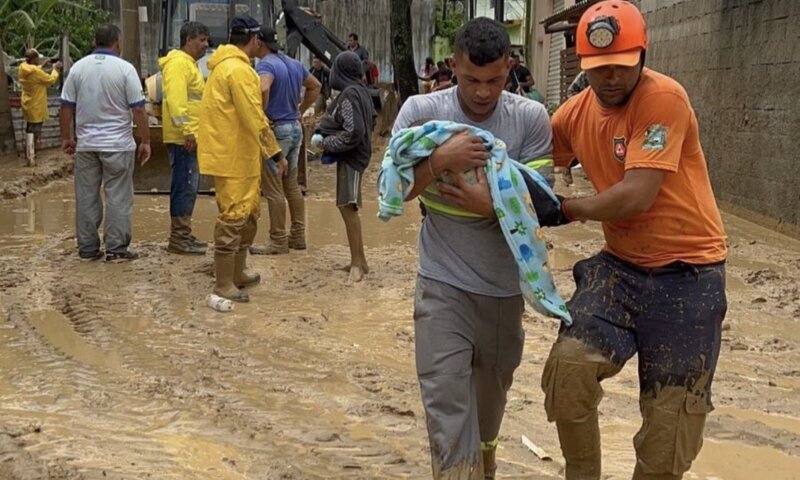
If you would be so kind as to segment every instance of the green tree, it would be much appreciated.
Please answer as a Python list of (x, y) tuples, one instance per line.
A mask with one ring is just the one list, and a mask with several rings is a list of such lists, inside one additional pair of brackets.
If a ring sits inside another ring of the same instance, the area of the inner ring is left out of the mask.
[(77, 59), (86, 54), (92, 47), (94, 31), (97, 25), (109, 21), (111, 17), (111, 13), (97, 8), (94, 0), (9, 0), (5, 2), (11, 4), (17, 3), (17, 9), (14, 14), (0, 20), (0, 34), (8, 52), (14, 56), (28, 48), (37, 48), (44, 56), (53, 56), (59, 53), (61, 35), (68, 32), (70, 40), (70, 55)]
[(457, 32), (464, 24), (466, 20), (465, 10), (463, 1), (457, 0), (437, 0), (436, 5), (436, 22), (435, 27), (436, 35), (447, 39), (451, 46), (454, 42), (455, 36)]
[[(0, 51), (4, 50), (12, 57), (20, 57), (25, 49), (33, 47), (39, 49), (44, 56), (55, 56), (59, 53), (61, 35), (67, 32), (70, 36), (70, 57), (79, 58), (89, 50), (93, 42), (93, 32), (97, 25), (109, 20), (110, 13), (97, 9), (93, 0), (0, 0)], [(13, 127), (7, 82), (3, 80), (0, 84), (0, 153), (13, 151), (15, 147)], [(2, 55), (0, 55), (0, 72), (6, 73), (6, 69)]]

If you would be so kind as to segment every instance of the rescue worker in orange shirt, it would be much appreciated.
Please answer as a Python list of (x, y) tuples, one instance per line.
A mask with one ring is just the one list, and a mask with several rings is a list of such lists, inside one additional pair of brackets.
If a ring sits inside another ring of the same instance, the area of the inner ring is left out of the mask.
[(569, 220), (602, 222), (606, 243), (601, 253), (575, 264), (573, 274), (578, 287), (568, 305), (574, 323), (562, 326), (545, 366), (542, 381), (548, 420), (556, 423), (568, 480), (601, 479), (601, 446), (597, 409), (603, 395), (601, 381), (618, 373), (629, 359), (637, 353), (642, 426), (633, 439), (637, 457), (633, 480), (680, 480), (700, 451), (706, 415), (712, 410), (711, 385), (720, 349), (722, 324), (727, 308), (725, 289), (725, 235), (699, 139), (698, 123), (685, 89), (673, 79), (645, 67), (647, 37), (644, 19), (634, 4), (619, 0), (608, 0), (593, 5), (584, 13), (577, 27), (577, 51), (591, 87), (564, 102), (553, 118), (555, 166), (564, 167), (577, 158), (598, 194), (562, 201), (562, 213)]

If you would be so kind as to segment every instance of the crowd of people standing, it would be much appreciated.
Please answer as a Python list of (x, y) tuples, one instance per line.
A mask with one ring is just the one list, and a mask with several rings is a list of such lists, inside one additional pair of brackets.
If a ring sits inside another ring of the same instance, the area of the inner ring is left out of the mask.
[[(542, 227), (589, 221), (602, 222), (605, 248), (574, 266), (576, 292), (559, 313), (561, 322), (541, 376), (547, 419), (556, 424), (567, 480), (601, 479), (601, 448), (598, 407), (603, 393), (601, 382), (617, 373), (638, 353), (640, 409), (644, 424), (635, 437), (634, 480), (681, 479), (701, 449), (706, 415), (712, 410), (711, 387), (721, 342), (721, 325), (725, 315), (725, 233), (710, 183), (695, 116), (687, 93), (676, 81), (644, 66), (648, 42), (644, 18), (633, 3), (605, 0), (585, 12), (577, 26), (577, 50), (588, 86), (574, 95), (550, 118), (543, 105), (527, 98), (534, 86), (532, 75), (513, 54), (504, 25), (487, 18), (471, 19), (457, 34), (452, 57), (435, 65), (429, 58), (419, 78), (430, 83), (430, 93), (411, 97), (400, 107), (385, 165), (402, 167), (408, 188), (400, 202), (420, 199), (426, 209), (419, 236), (419, 261), (414, 300), (415, 359), (435, 479), (492, 479), (496, 476), (499, 435), (508, 395), (523, 355), (525, 294), (518, 267), (526, 250), (508, 248), (520, 238), (543, 240)], [(372, 154), (371, 136), (376, 116), (369, 92), (368, 54), (351, 33), (348, 50), (336, 56), (329, 71), (316, 64), (310, 70), (280, 52), (276, 31), (247, 16), (233, 18), (228, 44), (218, 47), (208, 61), (210, 76), (204, 81), (196, 63), (208, 46), (208, 28), (192, 21), (181, 28), (181, 47), (161, 60), (164, 94), (163, 127), (175, 184), (170, 199), (171, 232), (167, 249), (178, 254), (203, 254), (205, 247), (190, 232), (198, 172), (213, 177), (218, 213), (214, 230), (214, 293), (233, 301), (250, 301), (245, 289), (262, 279), (246, 265), (249, 253), (279, 255), (306, 248), (304, 202), (297, 186), (297, 154), (302, 138), (299, 113), (315, 104), (326, 88), (340, 92), (327, 107), (311, 142), (323, 151), (322, 162), (336, 164), (336, 204), (346, 226), (351, 255), (350, 281), (359, 281), (368, 273), (359, 216), (363, 175)], [(119, 58), (121, 33), (115, 26), (98, 27), (95, 51), (75, 64), (62, 90), (61, 130), (63, 151), (75, 155), (76, 225), (80, 259), (130, 262), (133, 161), (148, 162), (151, 147), (143, 97), (136, 69)], [(552, 193), (552, 168), (580, 161), (597, 193), (583, 198), (565, 198)], [(253, 246), (264, 194), (271, 218), (267, 245)], [(398, 145), (413, 139), (431, 151), (405, 165)], [(521, 222), (509, 229), (503, 218), (526, 213), (540, 218), (531, 231)], [(535, 209), (543, 194), (558, 207), (546, 222)], [(525, 280), (534, 282), (551, 271), (545, 257)], [(102, 219), (101, 185), (105, 192), (105, 252), (96, 231)], [(497, 205), (503, 190), (515, 191), (508, 213)], [(531, 184), (514, 175), (530, 170)], [(536, 291), (533, 300), (545, 300), (546, 292)], [(137, 125), (138, 144), (129, 125)]]

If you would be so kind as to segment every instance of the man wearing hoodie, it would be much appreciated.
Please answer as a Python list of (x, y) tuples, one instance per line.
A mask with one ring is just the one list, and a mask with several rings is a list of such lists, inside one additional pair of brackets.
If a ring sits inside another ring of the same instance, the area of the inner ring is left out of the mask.
[(363, 75), (362, 62), (355, 52), (346, 51), (339, 54), (334, 60), (330, 78), (332, 88), (341, 92), (328, 108), (320, 124), (320, 134), (315, 134), (312, 141), (323, 148), (325, 156), (331, 156), (336, 159), (337, 168), (336, 203), (345, 224), (347, 237), (351, 255), (351, 264), (347, 267), (350, 282), (359, 282), (369, 270), (365, 255), (360, 220), (358, 210), (362, 204), (361, 192), (362, 176), (370, 160), (371, 154), (371, 137), (375, 124), (376, 115), (369, 92), (361, 81)]
[[(50, 73), (46, 73), (39, 63), (40, 55), (36, 49), (28, 49), (25, 53), (25, 62), (19, 68), (18, 76), (22, 88), (21, 103), (22, 110), (26, 125), (26, 132), (34, 134), (36, 149), (40, 148), (42, 127), (44, 122), (49, 118), (47, 102), (47, 88), (52, 85), (58, 80), (62, 62), (57, 62)], [(50, 61), (44, 63), (45, 67), (49, 65)]]
[[(256, 65), (256, 70), (259, 75), (264, 108), (282, 150), (283, 157), (288, 161), (289, 169), (286, 175), (279, 176), (274, 160), (265, 159), (262, 171), (262, 184), (269, 211), (270, 227), (268, 244), (264, 247), (251, 247), (250, 254), (289, 254), (289, 249), (306, 250), (304, 201), (298, 181), (298, 161), (303, 139), (302, 127), (300, 123), (301, 113), (313, 105), (320, 92), (321, 83), (306, 70), (302, 63), (279, 52), (277, 33), (272, 27), (262, 27), (260, 34), (262, 48), (265, 54)], [(291, 224), (288, 236), (286, 229), (286, 206), (288, 202)], [(306, 91), (301, 100), (301, 92), (304, 86)]]
[[(263, 51), (258, 35), (261, 26), (250, 16), (239, 16), (232, 19), (229, 43), (220, 47), (208, 61), (209, 75), (200, 109), (198, 137), (198, 160), (201, 174), (213, 176), (215, 192), (219, 211), (214, 233), (215, 294), (239, 302), (249, 302), (249, 296), (239, 288), (259, 283), (261, 276), (246, 269), (247, 252), (256, 234), (260, 205), (260, 186), (261, 160), (280, 154), (281, 150), (263, 112), (259, 78), (249, 61)], [(282, 157), (276, 164), (281, 175), (287, 170), (288, 164)]]
[(170, 205), (171, 228), (167, 250), (172, 253), (181, 254), (205, 254), (206, 244), (199, 242), (191, 233), (191, 219), (197, 195), (199, 180), (196, 139), (198, 127), (198, 118), (204, 85), (204, 80), (197, 62), (205, 53), (208, 47), (209, 29), (200, 22), (187, 22), (181, 27), (180, 34), (181, 48), (173, 50), (159, 61), (162, 73), (162, 82), (164, 99), (162, 105), (163, 140), (167, 148), (171, 168)]

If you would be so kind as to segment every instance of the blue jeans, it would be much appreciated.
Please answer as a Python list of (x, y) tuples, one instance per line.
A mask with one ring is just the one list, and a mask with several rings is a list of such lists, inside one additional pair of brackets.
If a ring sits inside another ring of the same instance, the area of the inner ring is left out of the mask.
[(298, 120), (294, 122), (276, 124), (273, 130), (283, 154), (289, 164), (289, 171), (285, 176), (279, 177), (275, 161), (265, 159), (262, 171), (262, 190), (268, 204), (270, 221), (270, 240), (273, 244), (282, 245), (287, 241), (285, 210), (288, 203), (291, 220), (291, 228), (289, 236), (296, 240), (303, 240), (305, 233), (304, 220), (305, 216), (304, 207), (304, 201), (298, 183), (298, 162), (300, 149), (302, 142), (302, 129)]
[(168, 154), (171, 168), (170, 217), (184, 217), (192, 215), (197, 195), (199, 183), (199, 171), (196, 151), (188, 151), (182, 145), (172, 144), (167, 144)]
[[(289, 166), (289, 171), (297, 169), (300, 149), (303, 134), (299, 121), (276, 124), (273, 129), (276, 139)], [(273, 174), (277, 173), (277, 165), (273, 160), (269, 160), (265, 163)]]

